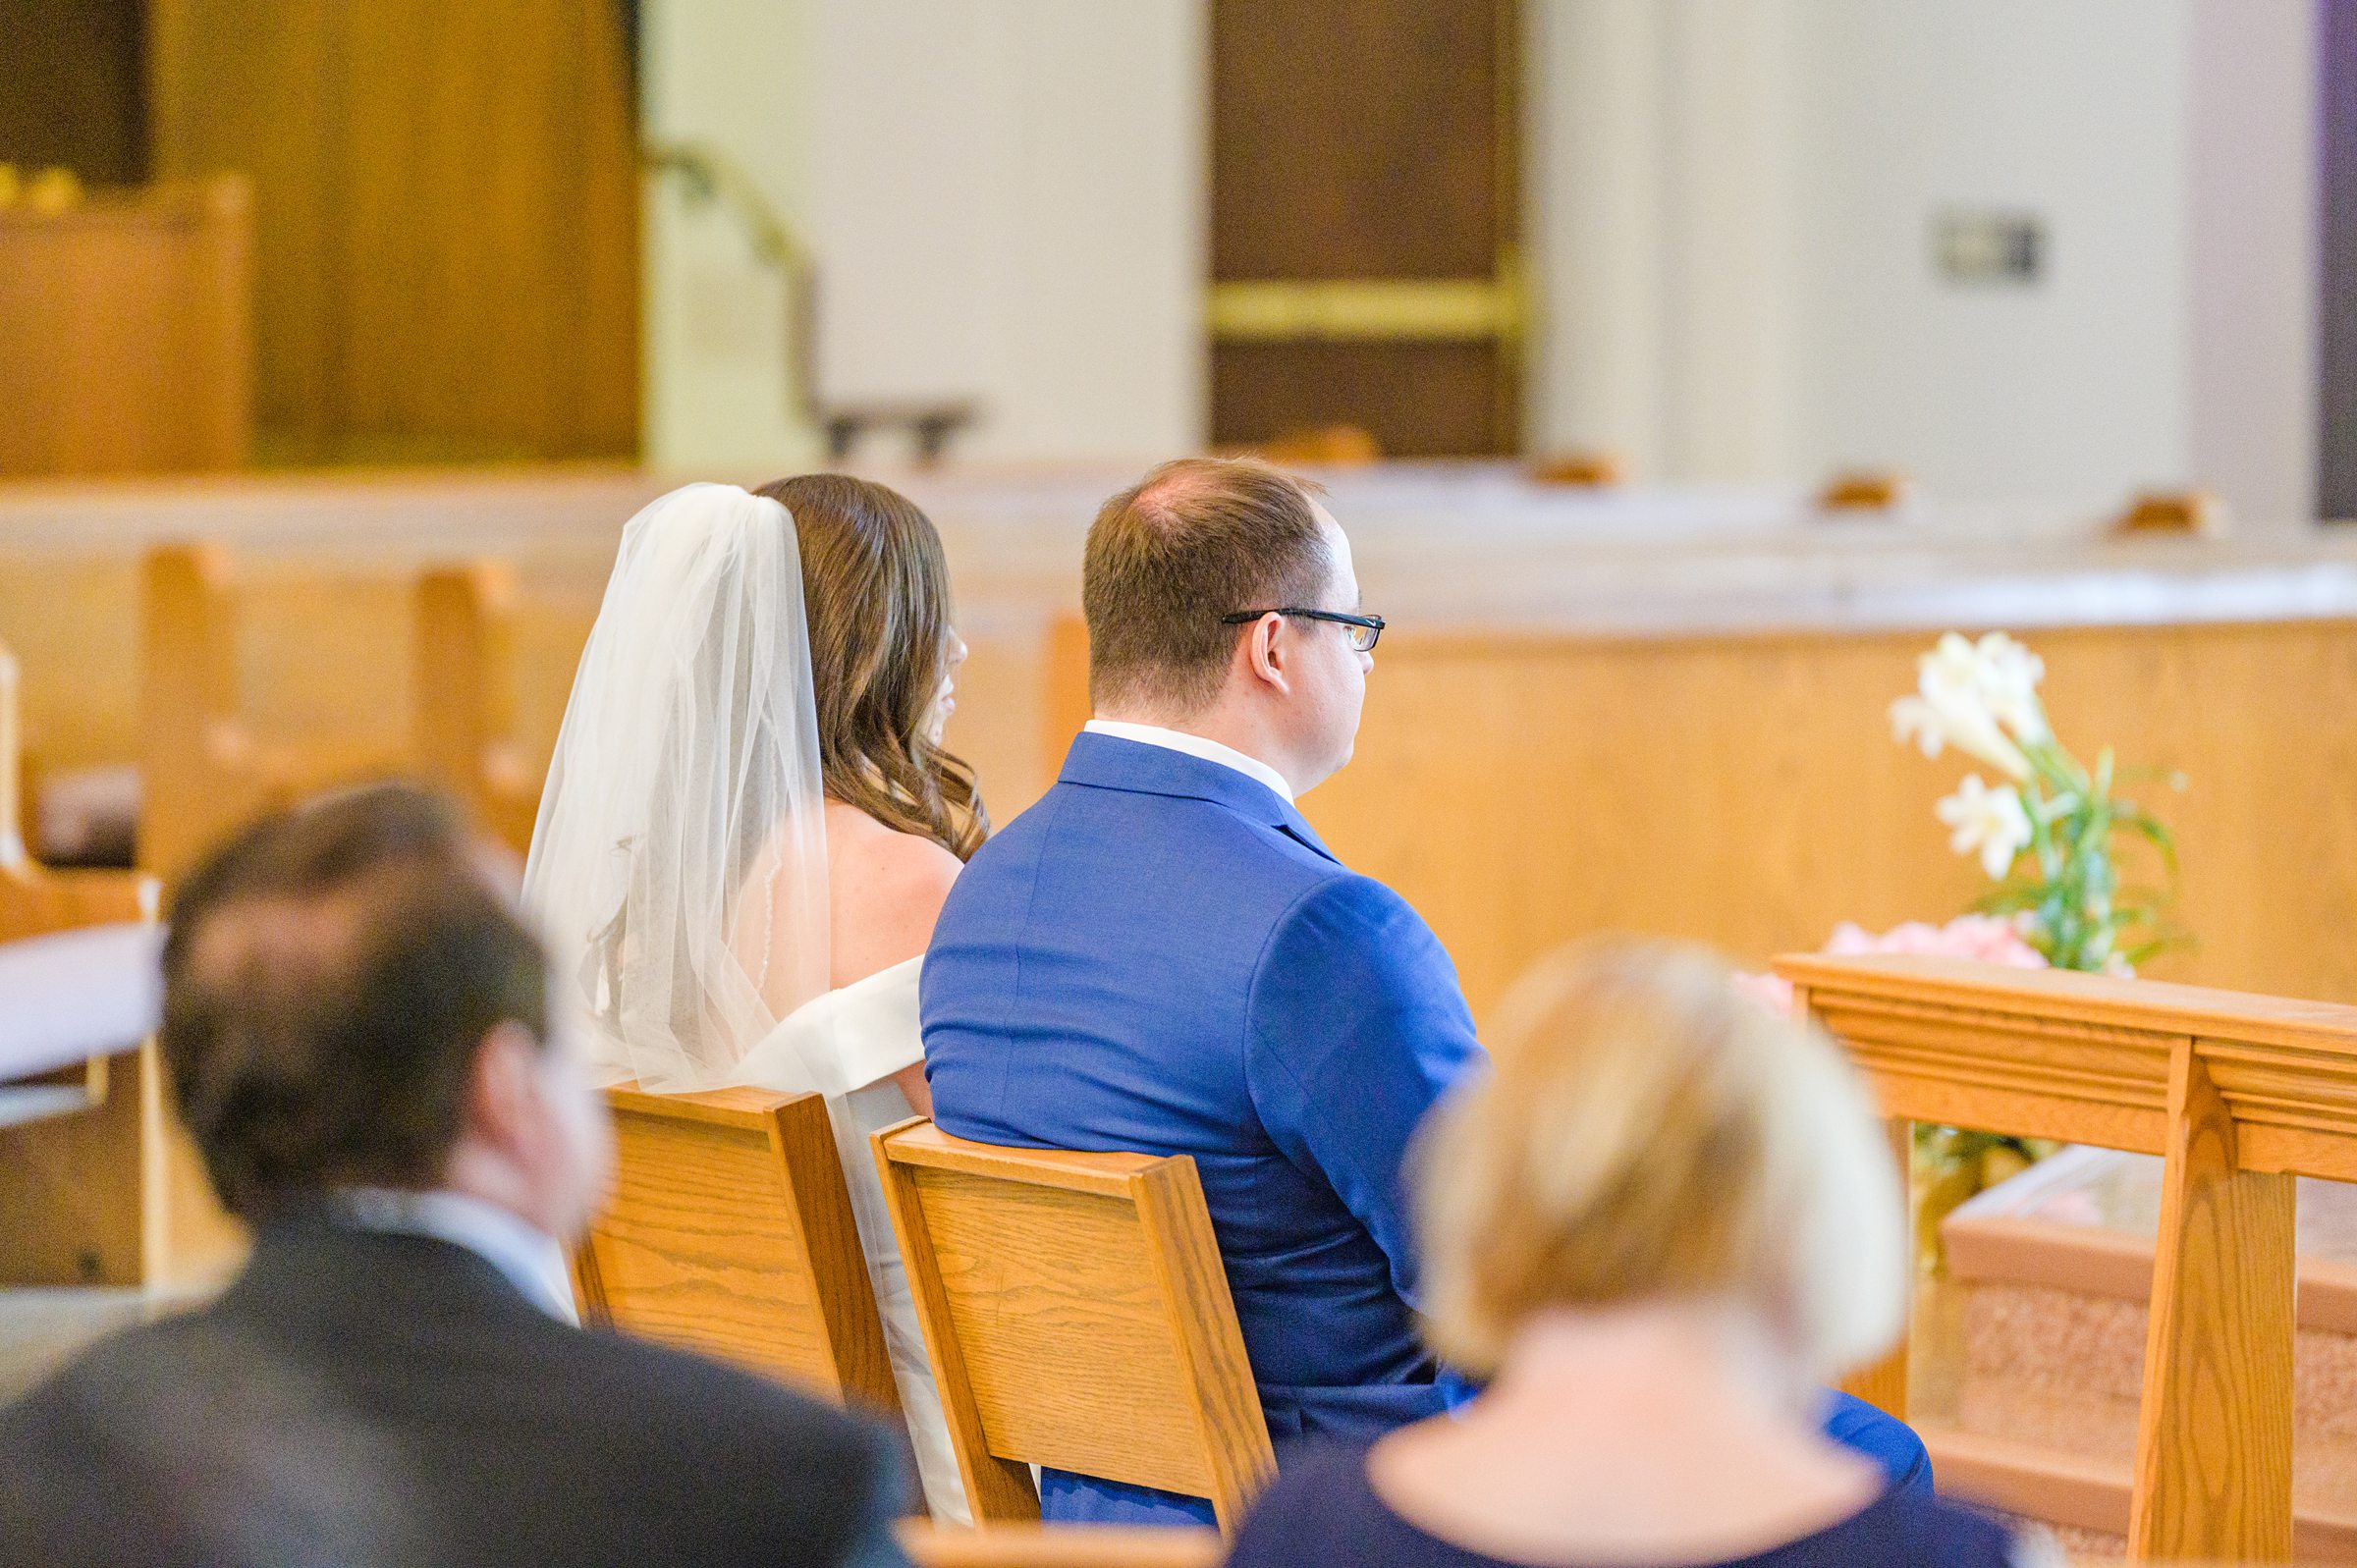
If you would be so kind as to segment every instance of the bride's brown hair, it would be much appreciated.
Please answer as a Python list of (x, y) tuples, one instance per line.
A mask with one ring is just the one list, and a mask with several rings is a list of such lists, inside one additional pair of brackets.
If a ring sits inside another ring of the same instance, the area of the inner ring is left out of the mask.
[(846, 475), (820, 472), (773, 481), (756, 492), (785, 506), (795, 520), (803, 581), (823, 785), (827, 796), (858, 809), (890, 828), (931, 838), (962, 860), (970, 857), (989, 832), (988, 820), (970, 767), (930, 740), (925, 733), (949, 658), (951, 598), (946, 557), (936, 528), (922, 511), (894, 489)]

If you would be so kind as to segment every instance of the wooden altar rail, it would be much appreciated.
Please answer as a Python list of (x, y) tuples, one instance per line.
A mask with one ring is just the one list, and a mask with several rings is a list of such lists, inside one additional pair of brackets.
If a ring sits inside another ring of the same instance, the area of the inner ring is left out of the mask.
[[(1901, 1154), (1918, 1119), (2163, 1156), (2165, 1173), (2130, 1512), (2131, 1555), (2290, 1560), (2295, 1176), (2357, 1181), (2357, 1007), (2065, 972), (2017, 970), (1946, 959), (1889, 955), (1843, 958), (1809, 955), (1777, 960), (1806, 1011), (1840, 1043), (1871, 1079)], [(1864, 1390), (1896, 1414), (1905, 1409), (1904, 1355), (1874, 1371)]]
[[(203, 849), (233, 828), (331, 784), (401, 772), (418, 773), (454, 791), (492, 833), (520, 852), (528, 845), (539, 784), (518, 759), (508, 731), (513, 723), (513, 580), (505, 567), (488, 562), (427, 570), (409, 589), (413, 625), (412, 726), (407, 746), (269, 743), (259, 738), (246, 717), (240, 678), (240, 587), (230, 555), (214, 544), (161, 546), (147, 554), (142, 569), (140, 863), (169, 885)], [(384, 672), (357, 664), (343, 673), (356, 701), (382, 687)]]

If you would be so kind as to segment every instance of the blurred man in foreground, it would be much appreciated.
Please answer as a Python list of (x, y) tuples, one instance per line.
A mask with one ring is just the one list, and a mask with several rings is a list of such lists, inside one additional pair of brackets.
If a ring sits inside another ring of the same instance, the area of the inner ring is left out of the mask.
[(103, 1341), (0, 1417), (0, 1560), (13, 1564), (863, 1564), (898, 1560), (886, 1524), (902, 1495), (885, 1436), (851, 1418), (700, 1358), (572, 1326), (559, 1248), (586, 1224), (611, 1169), (611, 1132), (560, 1020), (550, 1017), (543, 956), (444, 804), (419, 790), (391, 785), (339, 795), (248, 829), (189, 877), (176, 899), (164, 958), (163, 1048), (178, 1104), (223, 1200), (256, 1230), (251, 1264), (214, 1306)]

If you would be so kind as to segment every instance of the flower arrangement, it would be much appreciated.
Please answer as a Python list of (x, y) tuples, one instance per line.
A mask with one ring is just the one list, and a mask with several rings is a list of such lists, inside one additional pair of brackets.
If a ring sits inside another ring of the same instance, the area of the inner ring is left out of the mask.
[[(1999, 774), (1995, 784), (1972, 772), (1935, 809), (1956, 853), (1974, 855), (1996, 886), (1965, 914), (1940, 926), (1914, 920), (1878, 935), (1844, 922), (1822, 949), (1830, 953), (1901, 952), (1946, 955), (2006, 965), (2128, 973), (2146, 956), (2186, 940), (2165, 918), (2171, 892), (2120, 887), (2113, 857), (2113, 840), (2124, 833), (2153, 846), (2173, 889), (2177, 869), (2173, 841), (2165, 826), (2135, 802), (2112, 791), (2132, 775), (2183, 788), (2175, 773), (2118, 768), (2109, 747), (2087, 768), (2056, 738), (2038, 692), (2045, 672), (2041, 659), (2002, 631), (1972, 640), (1951, 631), (1918, 661), (1918, 690), (1893, 702), (1889, 713), (1895, 737), (1935, 759), (1951, 747)], [(1939, 1267), (1938, 1222), (1957, 1204), (2054, 1151), (2050, 1142), (1918, 1122), (1913, 1155), (1918, 1263), (1928, 1271)], [(1789, 1011), (1792, 988), (1774, 975), (1739, 975), (1737, 986), (1767, 1007)]]
[(2177, 871), (2173, 841), (2165, 824), (2113, 788), (2133, 775), (2183, 788), (2178, 775), (2117, 768), (2108, 746), (2089, 770), (2056, 738), (2037, 691), (2045, 672), (2041, 659), (2002, 631), (1972, 640), (1949, 631), (1918, 663), (1918, 690), (1893, 702), (1889, 713), (1896, 739), (1915, 742), (1932, 759), (1950, 746), (2001, 775), (1994, 784), (1972, 772), (1935, 808), (1958, 853), (1975, 855), (1997, 887), (1973, 905), (1980, 913), (2012, 918), (2022, 938), (2053, 967), (2124, 973), (2146, 957), (2185, 940), (2166, 920), (2167, 891), (2121, 888), (2117, 879), (2112, 840), (2125, 833), (2153, 845), (2172, 885)]
[[(2185, 940), (2165, 918), (2170, 892), (2120, 888), (2112, 851), (2114, 838), (2130, 834), (2154, 846), (2172, 886), (2176, 875), (2174, 844), (2165, 825), (2112, 789), (2126, 777), (2108, 746), (2090, 771), (2056, 738), (2038, 694), (2045, 668), (2035, 653), (2001, 631), (1971, 641), (1951, 631), (1918, 661), (1918, 690), (1895, 701), (1889, 712), (1894, 735), (1935, 759), (1950, 746), (2001, 774), (1994, 784), (1972, 772), (1935, 809), (1958, 854), (1974, 854), (1997, 887), (1975, 903), (1975, 913), (1937, 929), (1915, 923), (1874, 940), (1858, 933), (1848, 950), (1939, 951), (1995, 962), (2126, 973), (2147, 956)], [(1914, 1149), (1917, 1259), (1927, 1271), (1939, 1265), (1938, 1224), (1957, 1204), (2053, 1152), (2053, 1144), (1970, 1129), (1918, 1123)], [(2182, 777), (2145, 769), (2140, 775), (2182, 789)]]

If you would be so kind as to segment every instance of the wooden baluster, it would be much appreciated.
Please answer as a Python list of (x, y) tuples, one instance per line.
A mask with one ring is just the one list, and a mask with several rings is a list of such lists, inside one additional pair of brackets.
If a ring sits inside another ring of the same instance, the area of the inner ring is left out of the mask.
[(2168, 1133), (2129, 1533), (2130, 1554), (2139, 1558), (2289, 1561), (2292, 1542), (2291, 1478), (2294, 1305), (2294, 1177), (2237, 1168), (2236, 1126), (2191, 1038), (2172, 1052), (2168, 1099)]
[(1898, 1339), (1882, 1359), (1854, 1370), (1840, 1380), (1840, 1388), (1899, 1420), (1906, 1420), (1909, 1400), (1909, 1362), (1912, 1333), (1911, 1317), (1915, 1257), (1911, 1173), (1912, 1162), (1913, 1122), (1906, 1118), (1890, 1118), (1885, 1124), (1899, 1177), (1902, 1209), (1908, 1219), (1904, 1256), (1907, 1278), (1907, 1309), (1902, 1315)]

